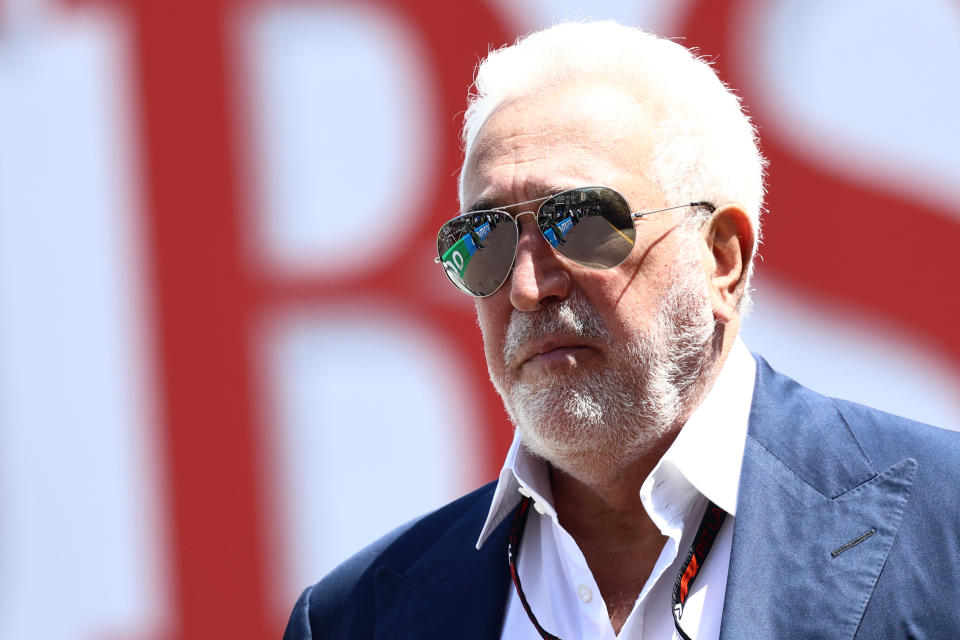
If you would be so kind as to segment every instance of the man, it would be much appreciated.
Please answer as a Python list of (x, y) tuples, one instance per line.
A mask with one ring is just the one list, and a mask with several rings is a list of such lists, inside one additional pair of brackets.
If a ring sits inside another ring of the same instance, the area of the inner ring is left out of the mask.
[[(953, 510), (960, 446), (958, 435), (812, 393), (752, 357), (738, 337), (741, 316), (749, 304), (749, 280), (760, 231), (764, 168), (752, 127), (736, 99), (706, 66), (677, 44), (614, 23), (561, 24), (489, 55), (478, 71), (475, 94), (467, 111), (460, 195), (464, 215), (494, 210), (511, 214), (485, 238), (485, 251), (460, 256), (457, 218), (440, 230), (440, 261), (455, 286), (474, 296), (490, 375), (518, 430), (499, 480), (384, 537), (304, 593), (290, 618), (286, 638), (848, 638), (960, 638), (960, 612), (954, 562), (960, 551), (960, 533)], [(550, 242), (554, 212), (575, 206), (600, 212), (565, 230), (564, 244)]]

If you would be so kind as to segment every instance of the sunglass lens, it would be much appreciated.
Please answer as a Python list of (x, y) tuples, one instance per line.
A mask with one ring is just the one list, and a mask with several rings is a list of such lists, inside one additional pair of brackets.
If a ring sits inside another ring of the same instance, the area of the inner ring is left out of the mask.
[(618, 192), (604, 187), (589, 187), (566, 191), (551, 197), (543, 203), (538, 214), (538, 224), (545, 238), (561, 254), (582, 265), (595, 268), (611, 268), (623, 262), (632, 250), (635, 238), (635, 229), (628, 204)]
[(481, 211), (460, 216), (444, 224), (438, 235), (438, 251), (448, 278), (461, 290), (475, 296), (489, 296), (501, 286), (508, 276), (515, 257), (518, 237), (518, 230), (515, 222), (508, 214), (498, 211)]

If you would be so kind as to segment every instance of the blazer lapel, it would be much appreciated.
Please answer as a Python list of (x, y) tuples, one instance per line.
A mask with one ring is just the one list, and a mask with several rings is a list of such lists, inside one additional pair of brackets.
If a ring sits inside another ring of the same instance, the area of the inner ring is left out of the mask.
[(853, 638), (900, 525), (917, 464), (911, 459), (904, 460), (877, 474), (833, 403), (774, 372), (760, 359), (742, 470), (721, 631), (721, 639), (756, 637)]
[(464, 518), (433, 545), (431, 550), (404, 572), (385, 566), (378, 568), (375, 573), (376, 616), (375, 637), (379, 640), (406, 638), (495, 638), (500, 634), (510, 579), (506, 552), (509, 527), (512, 517), (507, 517), (478, 551), (474, 547), (480, 527), (473, 518)]

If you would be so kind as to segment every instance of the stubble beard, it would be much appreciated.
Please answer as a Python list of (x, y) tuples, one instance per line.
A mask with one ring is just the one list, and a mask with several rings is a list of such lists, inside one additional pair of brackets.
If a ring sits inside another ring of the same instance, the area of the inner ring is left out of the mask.
[(704, 373), (716, 359), (719, 348), (718, 332), (703, 279), (696, 265), (684, 260), (675, 267), (674, 283), (658, 300), (658, 314), (650, 328), (638, 330), (628, 343), (613, 346), (609, 333), (582, 294), (576, 291), (561, 302), (532, 313), (513, 313), (507, 330), (504, 352), (506, 362), (524, 343), (544, 335), (577, 335), (598, 344), (610, 345), (608, 352), (615, 365), (601, 370), (586, 371), (578, 369), (539, 375), (535, 380), (492, 380), (528, 450), (567, 473), (590, 481), (617, 474), (681, 424), (700, 396)]

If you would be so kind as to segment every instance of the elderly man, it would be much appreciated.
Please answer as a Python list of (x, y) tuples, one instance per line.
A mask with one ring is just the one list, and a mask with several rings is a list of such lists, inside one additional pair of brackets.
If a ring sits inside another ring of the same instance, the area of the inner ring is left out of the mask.
[(460, 188), (462, 213), (439, 230), (439, 261), (453, 284), (475, 298), (489, 372), (518, 430), (498, 481), (387, 535), (304, 593), (291, 616), (286, 638), (937, 638), (960, 637), (956, 560), (960, 538), (953, 507), (959, 484), (960, 438), (946, 432), (812, 393), (750, 355), (738, 336), (760, 230), (764, 163), (742, 107), (707, 65), (673, 42), (613, 23), (557, 25), (490, 54), (479, 69), (465, 124), (465, 155)]

